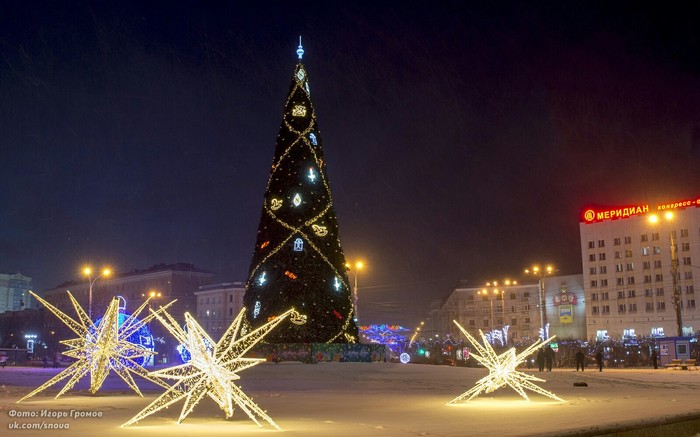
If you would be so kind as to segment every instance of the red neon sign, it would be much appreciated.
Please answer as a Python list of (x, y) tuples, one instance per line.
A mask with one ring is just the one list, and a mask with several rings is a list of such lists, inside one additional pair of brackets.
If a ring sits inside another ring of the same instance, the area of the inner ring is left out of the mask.
[(660, 211), (676, 209), (682, 209), (688, 207), (696, 207), (700, 206), (700, 198), (689, 199), (678, 201), (661, 203), (651, 208), (649, 204), (644, 204), (620, 207), (602, 209), (594, 208), (585, 208), (581, 217), (583, 222), (589, 223), (626, 218), (638, 215), (645, 214), (655, 211)]

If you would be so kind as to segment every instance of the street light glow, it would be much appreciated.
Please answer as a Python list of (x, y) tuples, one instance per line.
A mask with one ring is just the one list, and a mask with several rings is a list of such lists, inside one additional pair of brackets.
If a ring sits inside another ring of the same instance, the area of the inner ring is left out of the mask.
[(546, 265), (542, 270), (539, 265), (535, 265), (529, 269), (525, 269), (525, 273), (537, 276), (538, 277), (540, 300), (539, 304), (540, 322), (541, 328), (540, 326), (542, 340), (546, 340), (547, 336), (545, 332), (547, 324), (546, 303), (545, 297), (544, 276), (548, 274), (552, 274), (556, 269), (551, 265)]
[(92, 277), (93, 270), (90, 266), (86, 266), (82, 269), (84, 274), (88, 279), (89, 286), (88, 309), (88, 316), (92, 321), (92, 305), (93, 287), (98, 278), (110, 276), (112, 272), (110, 268), (106, 267), (102, 269), (101, 274), (94, 277)]
[(354, 269), (352, 263), (346, 262), (345, 266), (348, 271), (353, 274), (354, 280), (353, 294), (354, 312), (354, 319), (356, 323), (358, 320), (358, 273), (364, 266), (363, 261), (359, 260), (355, 262)]

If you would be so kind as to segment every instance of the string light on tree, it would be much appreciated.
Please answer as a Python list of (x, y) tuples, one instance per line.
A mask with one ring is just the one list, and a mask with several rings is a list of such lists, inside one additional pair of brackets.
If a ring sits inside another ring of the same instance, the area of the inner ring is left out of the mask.
[(176, 381), (169, 389), (123, 425), (129, 426), (181, 400), (185, 400), (177, 423), (181, 423), (205, 396), (211, 398), (224, 412), (227, 418), (232, 416), (236, 405), (249, 416), (258, 426), (263, 426), (258, 419), (262, 419), (277, 429), (282, 430), (235, 382), (241, 378), (238, 373), (267, 360), (242, 356), (294, 311), (291, 309), (249, 333), (243, 334), (242, 330), (245, 314), (244, 307), (218, 342), (214, 342), (211, 338), (189, 313), (185, 314), (186, 325), (184, 330), (168, 312), (155, 315), (164, 326), (190, 353), (190, 360), (184, 364), (157, 371), (151, 372), (152, 377), (171, 379)]
[(480, 329), (479, 331), (482, 341), (478, 341), (467, 332), (457, 321), (453, 321), (475, 349), (477, 353), (471, 352), (470, 356), (474, 358), (489, 370), (489, 374), (477, 381), (474, 387), (452, 400), (448, 404), (454, 404), (464, 400), (469, 401), (482, 393), (490, 393), (502, 387), (509, 386), (525, 399), (529, 400), (525, 390), (529, 390), (558, 401), (565, 402), (560, 397), (536, 385), (533, 381), (545, 382), (545, 380), (517, 370), (518, 365), (524, 362), (526, 358), (539, 348), (552, 341), (555, 337), (543, 341), (539, 339), (533, 344), (518, 354), (514, 348), (509, 349), (498, 356)]
[[(309, 74), (300, 60), (294, 70), (277, 137), (270, 173), (265, 191), (262, 211), (248, 277), (244, 299), (251, 325), (257, 326), (290, 306), (303, 310), (304, 324), (285, 322), (269, 336), (266, 341), (280, 343), (312, 343), (355, 342), (358, 337), (354, 306), (339, 235), (339, 228), (336, 216), (315, 110), (309, 94)], [(263, 286), (258, 280), (262, 271), (267, 272), (267, 281)], [(299, 43), (299, 53), (303, 54), (303, 48)]]
[(99, 390), (110, 371), (117, 373), (137, 394), (142, 395), (132, 376), (133, 373), (161, 386), (170, 387), (158, 378), (150, 375), (138, 362), (141, 358), (153, 356), (155, 352), (130, 342), (129, 337), (175, 302), (173, 301), (140, 320), (136, 317), (148, 306), (150, 297), (133, 313), (119, 325), (119, 300), (116, 298), (111, 301), (105, 313), (97, 325), (93, 324), (84, 310), (69, 291), (68, 296), (78, 316), (77, 321), (64, 313), (42, 298), (30, 291), (29, 293), (61, 320), (69, 328), (78, 335), (78, 338), (60, 341), (71, 349), (62, 353), (76, 360), (73, 364), (17, 402), (21, 402), (65, 379), (70, 378), (56, 396), (57, 398), (73, 387), (81, 378), (90, 373), (90, 391), (93, 395)]

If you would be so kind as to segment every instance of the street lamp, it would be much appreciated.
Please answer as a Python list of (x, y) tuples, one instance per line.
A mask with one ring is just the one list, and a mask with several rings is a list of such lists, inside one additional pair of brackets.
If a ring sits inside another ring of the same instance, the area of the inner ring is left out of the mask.
[[(670, 234), (671, 271), (672, 277), (672, 288), (673, 286), (672, 297), (676, 317), (677, 327), (677, 333), (678, 337), (683, 337), (683, 329), (681, 305), (681, 295), (678, 280), (678, 271), (679, 263), (674, 233), (675, 231), (671, 229)], [(658, 223), (659, 219), (658, 215), (653, 214), (649, 216), (649, 222), (653, 224)], [(673, 213), (669, 211), (664, 214), (664, 218), (669, 221), (673, 220)]]
[[(142, 297), (148, 300), (148, 308), (150, 314), (151, 312), (151, 299), (160, 298), (162, 295), (162, 293), (151, 289), (148, 293), (142, 293)], [(151, 328), (150, 319), (147, 325), (149, 333), (153, 341), (150, 345), (155, 351), (155, 336)], [(154, 364), (154, 356), (152, 355), (148, 358), (147, 362), (150, 366)]]
[(354, 265), (354, 269), (350, 263), (346, 263), (345, 265), (348, 271), (353, 274), (354, 278), (353, 296), (354, 308), (354, 313), (355, 315), (354, 319), (357, 324), (358, 320), (358, 275), (359, 271), (364, 267), (364, 263), (361, 261), (357, 261)]
[(421, 321), (419, 326), (416, 329), (409, 343), (409, 346), (413, 343), (416, 337), (419, 333), (421, 329), (422, 326), (424, 326), (424, 321)]
[(89, 290), (88, 315), (90, 320), (92, 321), (92, 301), (93, 287), (95, 282), (101, 277), (107, 277), (111, 274), (111, 270), (108, 268), (103, 268), (102, 272), (98, 275), (93, 278), (92, 276), (93, 272), (92, 267), (86, 266), (83, 270), (84, 275), (86, 275), (88, 279), (89, 283)]
[(493, 301), (490, 297), (490, 295), (489, 290), (485, 289), (483, 289), (478, 291), (477, 292), (478, 295), (485, 296), (488, 300), (490, 304), (490, 313), (491, 323), (490, 327), (492, 331), (494, 328), (494, 320), (493, 305)]
[[(488, 287), (493, 286), (495, 294), (500, 294), (502, 305), (502, 314), (503, 326), (507, 325), (506, 324), (506, 320), (505, 297), (505, 293), (506, 289), (498, 289), (499, 281), (493, 281), (485, 283)], [(517, 285), (517, 281), (512, 281), (508, 279), (502, 281), (501, 285), (508, 287), (512, 285)]]
[(525, 269), (525, 274), (534, 275), (538, 277), (539, 284), (540, 304), (539, 306), (541, 331), (540, 336), (546, 339), (547, 335), (546, 331), (547, 319), (545, 307), (546, 303), (545, 294), (544, 277), (548, 274), (552, 273), (556, 270), (550, 265), (543, 268), (537, 265), (535, 265), (529, 269)]

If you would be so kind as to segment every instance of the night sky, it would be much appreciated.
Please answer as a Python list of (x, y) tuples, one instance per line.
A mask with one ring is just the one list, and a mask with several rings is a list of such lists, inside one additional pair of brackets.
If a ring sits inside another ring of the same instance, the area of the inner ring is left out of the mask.
[(466, 2), (261, 2), (110, 2), (59, 2), (0, 2), (0, 272), (30, 275), (38, 291), (78, 277), (82, 263), (109, 263), (120, 273), (161, 263), (187, 262), (219, 274), (220, 281), (246, 281), (278, 129), (301, 35), (345, 254), (349, 261), (361, 257), (368, 265), (359, 277), (361, 322), (415, 324), (425, 316), (429, 302), (446, 298), (460, 278), (476, 283), (516, 275), (536, 260), (556, 263), (561, 274), (581, 273), (579, 215), (586, 204), (617, 206), (700, 196), (700, 4), (696, 2), (517, 2), (467, 7)]

